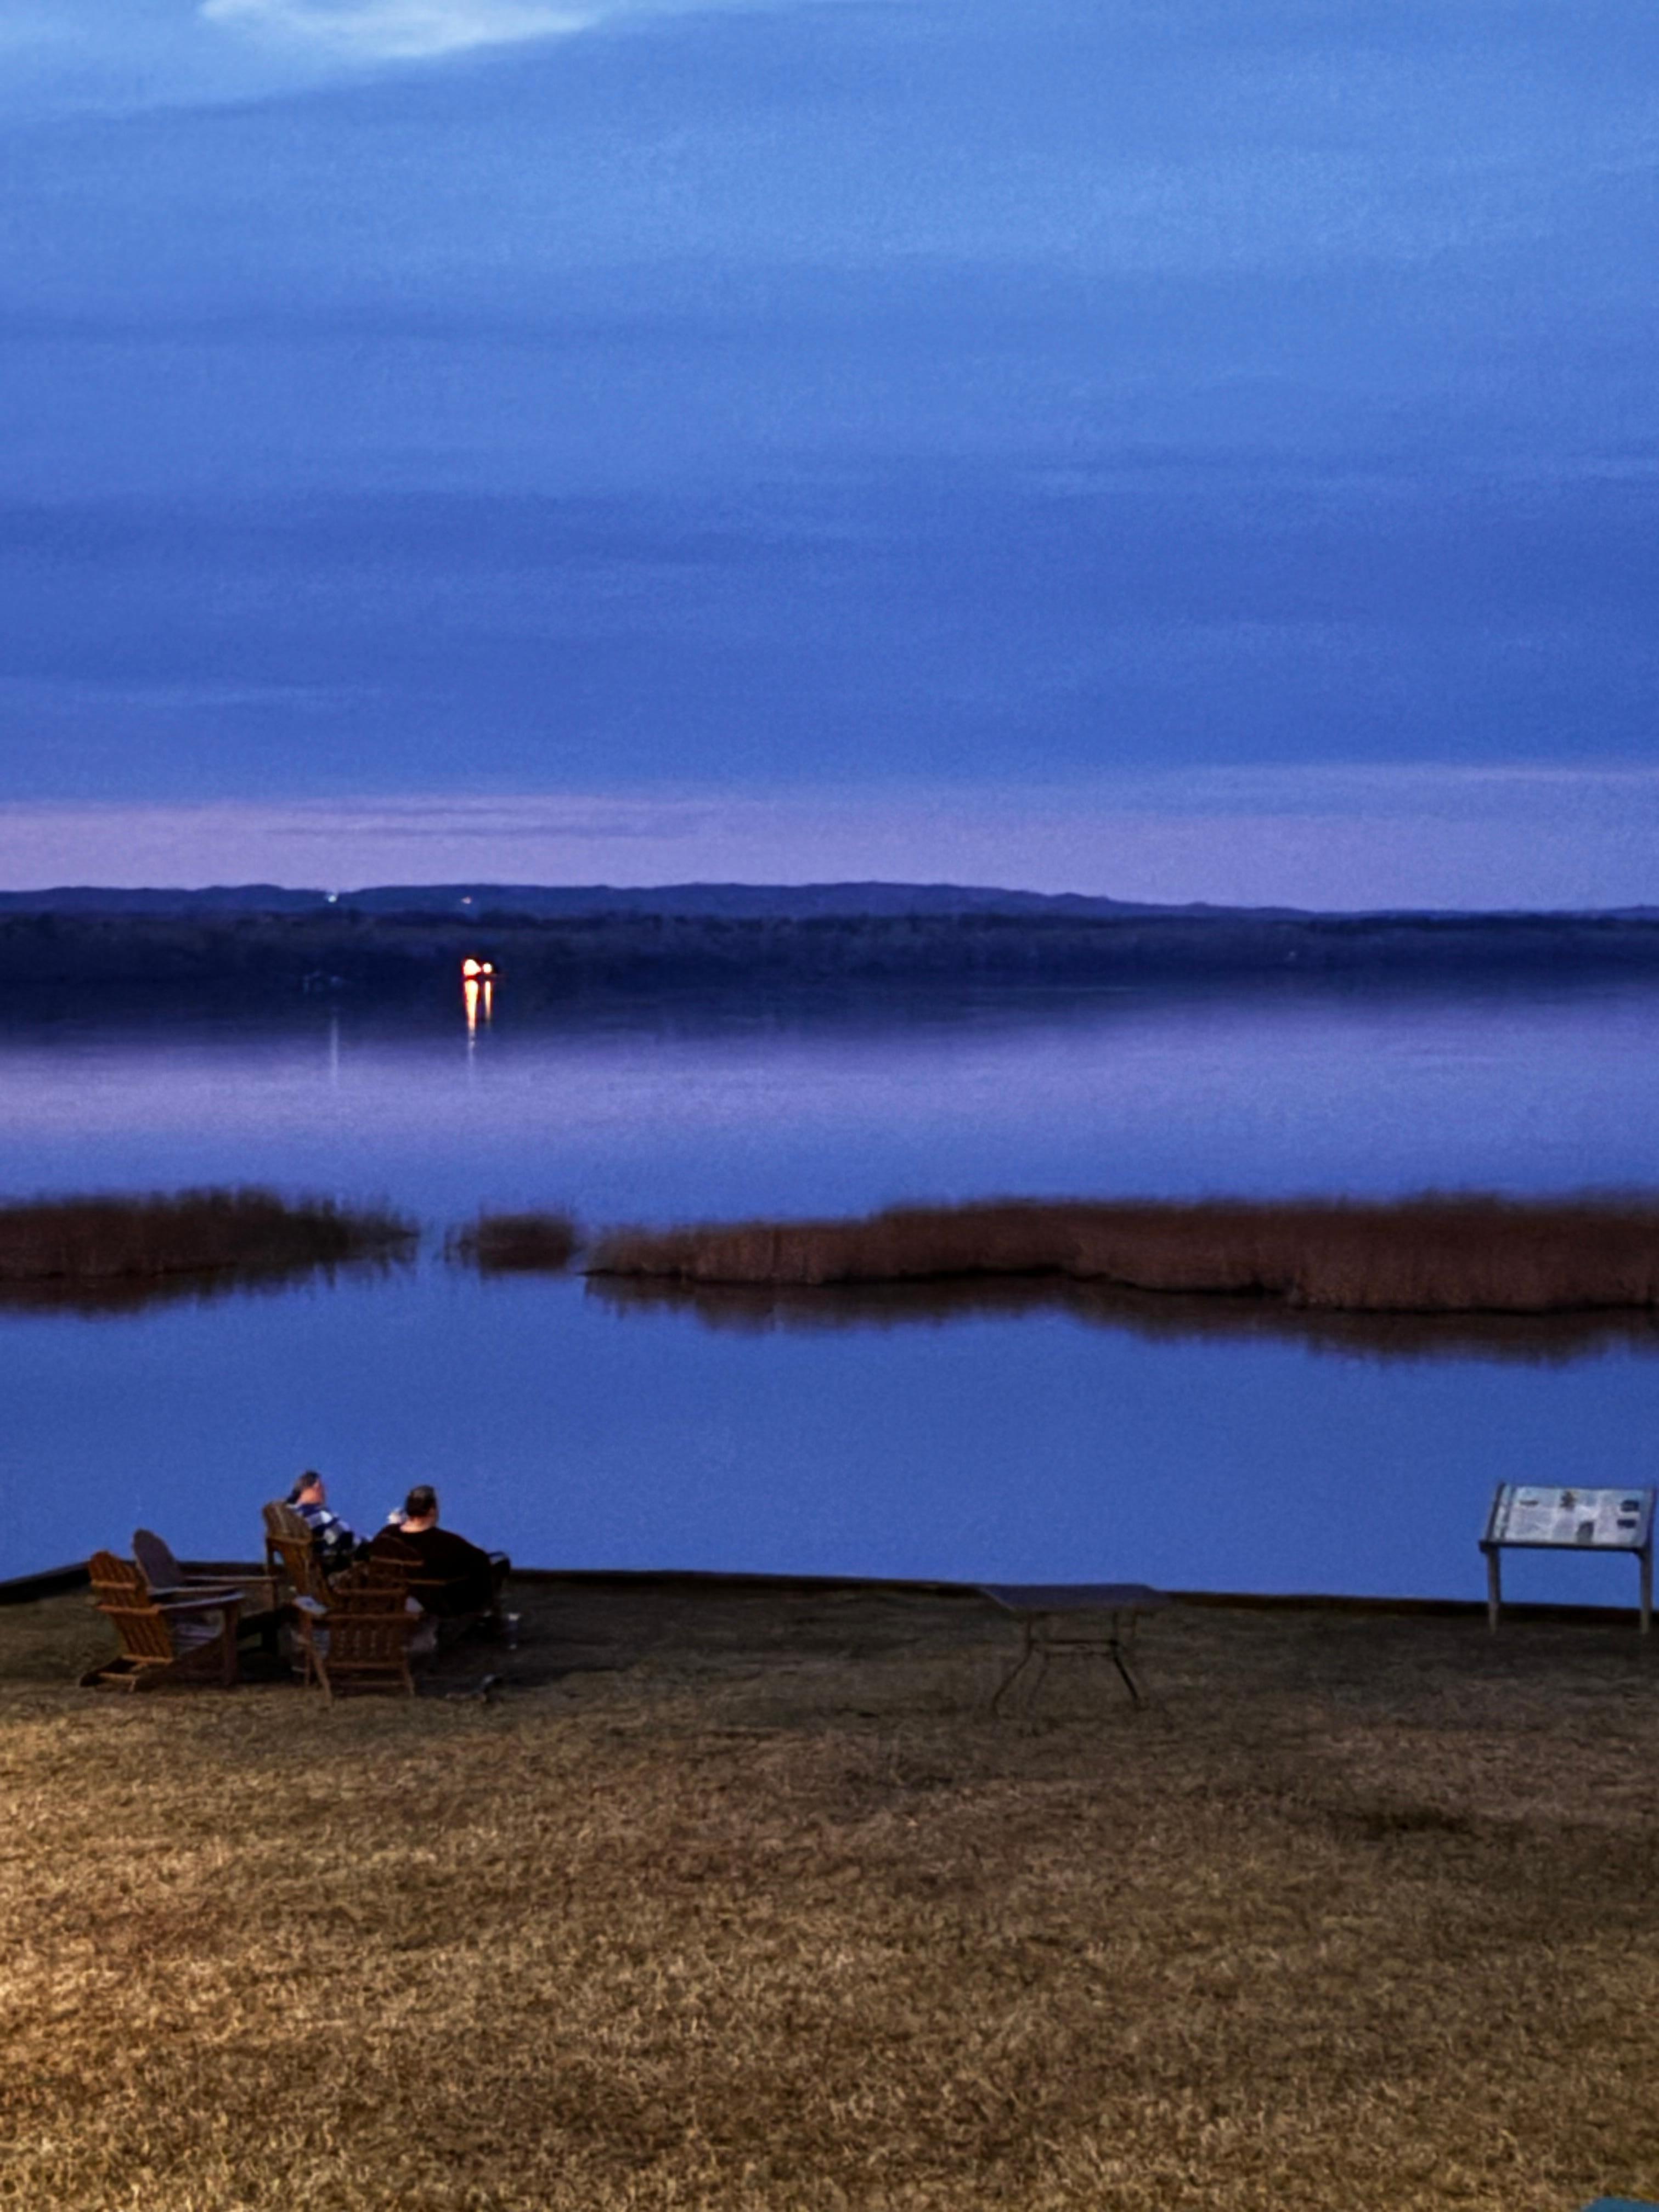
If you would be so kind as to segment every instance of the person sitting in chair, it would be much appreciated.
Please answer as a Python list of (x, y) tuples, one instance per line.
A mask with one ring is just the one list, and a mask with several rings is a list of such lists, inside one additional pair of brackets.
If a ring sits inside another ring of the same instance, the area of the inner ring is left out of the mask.
[(497, 1613), (500, 1587), (511, 1565), (505, 1554), (487, 1553), (456, 1534), (439, 1528), (439, 1504), (435, 1490), (424, 1483), (410, 1490), (401, 1516), (394, 1516), (373, 1540), (369, 1555), (405, 1561), (422, 1583), (438, 1585), (416, 1593), (424, 1609), (441, 1617)]
[(363, 1547), (363, 1542), (342, 1518), (327, 1508), (325, 1480), (315, 1470), (307, 1470), (300, 1476), (288, 1500), (312, 1529), (325, 1575), (331, 1575), (349, 1564)]

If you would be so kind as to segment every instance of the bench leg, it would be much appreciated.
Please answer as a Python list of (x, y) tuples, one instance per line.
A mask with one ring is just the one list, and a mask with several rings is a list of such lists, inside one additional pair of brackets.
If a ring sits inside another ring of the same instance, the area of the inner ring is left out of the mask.
[(1033, 1624), (1028, 1621), (1023, 1624), (1024, 1633), (1021, 1650), (1012, 1666), (1008, 1668), (992, 1698), (990, 1711), (994, 1716), (999, 1712), (1003, 1698), (1011, 1689), (1035, 1654), (1034, 1632)]
[(1143, 1701), (1136, 1682), (1130, 1670), (1122, 1644), (1118, 1638), (1114, 1637), (1108, 1648), (1111, 1658), (1128, 1692), (1133, 1705), (1138, 1709)]

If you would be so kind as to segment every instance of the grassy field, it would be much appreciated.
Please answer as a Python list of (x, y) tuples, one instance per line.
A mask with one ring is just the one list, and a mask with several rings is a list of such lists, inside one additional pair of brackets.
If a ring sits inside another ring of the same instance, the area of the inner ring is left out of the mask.
[[(282, 1682), (127, 1699), (66, 1686), (101, 1638), (82, 1596), (0, 1613), (1, 2204), (184, 2212), (378, 2207), (428, 2212), (641, 2212), (647, 2208), (1059, 2212), (1569, 2210), (1601, 2191), (1659, 2192), (1659, 1680), (1631, 1628), (1517, 1625), (1491, 1642), (1477, 1621), (1176, 1608), (1144, 1630), (1147, 1710), (1133, 1711), (1106, 1668), (1055, 1669), (1035, 1710), (996, 1722), (986, 1711), (1011, 1629), (976, 1601), (932, 1595), (579, 1583), (519, 1586), (523, 1649), (458, 1645), (418, 1701), (366, 1698), (334, 1708)], [(461, 1696), (487, 1667), (509, 1677), (498, 1703)]]
[(1279, 1300), (1297, 1310), (1410, 1314), (1543, 1313), (1601, 1308), (1645, 1309), (1659, 1304), (1659, 1208), (1650, 1198), (1517, 1200), (1480, 1195), (1431, 1195), (1388, 1201), (991, 1201), (951, 1206), (896, 1206), (860, 1219), (714, 1224), (665, 1231), (617, 1231), (597, 1242), (588, 1264), (594, 1275), (772, 1286), (890, 1284), (932, 1279), (1052, 1276), (1151, 1292)]

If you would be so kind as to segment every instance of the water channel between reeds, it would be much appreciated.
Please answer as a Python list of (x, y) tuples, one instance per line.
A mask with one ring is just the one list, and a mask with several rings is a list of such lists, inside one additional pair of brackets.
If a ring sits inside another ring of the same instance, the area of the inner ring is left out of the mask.
[[(1579, 985), (1557, 991), (1383, 995), (1287, 989), (1231, 996), (1104, 994), (817, 1009), (629, 1005), (517, 1024), (505, 990), (490, 1028), (386, 1026), (343, 1008), (258, 1027), (52, 1024), (0, 1032), (0, 1198), (253, 1183), (407, 1213), (429, 1230), (422, 1257), (373, 1273), (88, 1313), (21, 1310), (0, 1314), (4, 1485), (0, 1576), (50, 1566), (152, 1525), (183, 1554), (243, 1556), (256, 1548), (258, 1505), (308, 1464), (327, 1472), (336, 1508), (370, 1528), (417, 1479), (437, 1483), (453, 1526), (538, 1565), (1036, 1580), (1141, 1579), (1175, 1586), (1474, 1596), (1483, 1506), (1498, 1479), (1636, 1484), (1659, 1480), (1659, 1331), (1641, 1317), (1473, 1324), (1290, 1317), (1241, 1303), (1115, 1295), (1065, 1284), (711, 1294), (556, 1275), (488, 1279), (442, 1257), (441, 1231), (482, 1210), (565, 1208), (589, 1226), (863, 1214), (882, 1206), (1003, 1197), (1393, 1197), (1423, 1191), (1659, 1191), (1659, 992)], [(1520, 1564), (1515, 1595), (1627, 1602), (1626, 1562), (1552, 1558)]]

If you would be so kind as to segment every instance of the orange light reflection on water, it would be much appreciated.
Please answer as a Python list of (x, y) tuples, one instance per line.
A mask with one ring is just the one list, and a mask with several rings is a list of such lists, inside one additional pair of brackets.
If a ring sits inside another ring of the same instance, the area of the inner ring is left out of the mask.
[(469, 961), (464, 964), (462, 986), (465, 1014), (469, 1041), (476, 1039), (480, 1024), (488, 1027), (493, 1019), (494, 974), (489, 965)]

